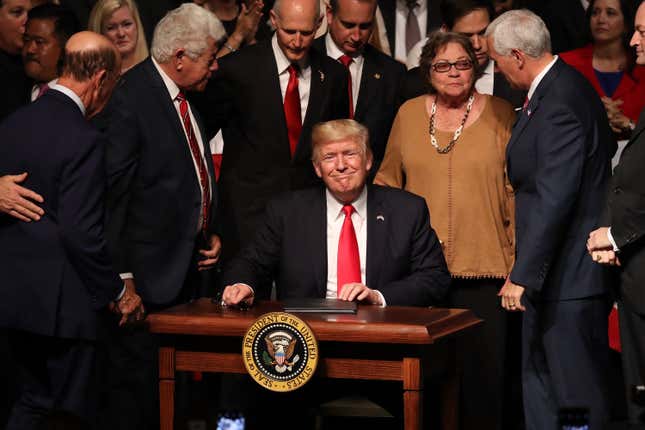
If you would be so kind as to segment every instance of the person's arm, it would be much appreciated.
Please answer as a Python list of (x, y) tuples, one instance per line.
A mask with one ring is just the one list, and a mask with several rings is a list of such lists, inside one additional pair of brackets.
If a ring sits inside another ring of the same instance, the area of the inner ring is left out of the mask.
[(414, 226), (410, 230), (410, 254), (408, 275), (400, 279), (388, 283), (378, 288), (383, 295), (388, 305), (423, 306), (434, 305), (442, 302), (449, 290), (451, 279), (438, 237), (431, 227), (429, 213), (424, 200), (419, 198), (414, 205), (407, 205), (410, 212), (409, 222)]
[(222, 44), (216, 55), (219, 58), (233, 52), (237, 51), (245, 44), (249, 45), (255, 43), (255, 37), (263, 15), (262, 12), (264, 5), (261, 0), (252, 0), (249, 7), (243, 1), (240, 7), (240, 12), (238, 15), (235, 30)]
[(25, 172), (17, 175), (8, 175), (0, 176), (0, 212), (7, 214), (25, 222), (38, 221), (44, 214), (44, 210), (34, 202), (43, 203), (42, 196), (29, 189), (20, 185), (29, 175)]
[(383, 160), (377, 173), (374, 180), (374, 184), (399, 188), (403, 188), (404, 184), (403, 170), (402, 168), (403, 162), (401, 154), (401, 147), (404, 136), (404, 131), (401, 125), (401, 114), (399, 110), (396, 116), (392, 126), (389, 138), (387, 143)]
[(517, 250), (516, 261), (510, 275), (511, 284), (537, 291), (541, 290), (544, 283), (545, 276), (558, 252), (558, 247), (570, 221), (571, 214), (580, 192), (587, 153), (585, 140), (587, 131), (566, 106), (551, 106), (544, 117), (536, 139), (536, 150), (535, 195), (533, 199), (533, 209), (524, 225), (523, 232), (523, 242), (528, 245)]

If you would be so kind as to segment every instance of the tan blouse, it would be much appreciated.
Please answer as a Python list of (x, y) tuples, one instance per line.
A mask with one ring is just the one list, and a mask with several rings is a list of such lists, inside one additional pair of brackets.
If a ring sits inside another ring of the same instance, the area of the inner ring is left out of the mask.
[[(402, 188), (425, 198), (430, 212), (432, 225), (441, 241), (448, 267), (453, 277), (464, 278), (505, 278), (509, 272), (514, 260), (514, 207), (513, 192), (506, 174), (505, 151), (515, 119), (515, 114), (510, 104), (499, 98), (486, 95), (485, 106), (477, 120), (464, 129), (459, 139), (448, 154), (440, 154), (431, 144), (429, 134), (429, 117), (426, 110), (425, 95), (408, 101), (402, 105), (395, 119), (389, 138), (384, 158), (374, 182), (383, 185)], [(440, 147), (445, 147), (452, 137), (453, 132), (444, 132), (437, 130), (435, 135)]]

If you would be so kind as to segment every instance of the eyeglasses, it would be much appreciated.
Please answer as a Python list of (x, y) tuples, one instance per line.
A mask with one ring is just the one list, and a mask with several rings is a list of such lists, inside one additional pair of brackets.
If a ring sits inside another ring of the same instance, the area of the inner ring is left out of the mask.
[(473, 67), (473, 63), (469, 60), (459, 60), (455, 62), (441, 61), (431, 65), (432, 69), (436, 72), (441, 73), (446, 73), (454, 66), (456, 70), (464, 71), (469, 70)]

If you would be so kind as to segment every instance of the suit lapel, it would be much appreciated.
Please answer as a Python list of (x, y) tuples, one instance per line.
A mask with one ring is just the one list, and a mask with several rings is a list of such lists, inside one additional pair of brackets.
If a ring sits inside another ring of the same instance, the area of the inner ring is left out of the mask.
[(383, 265), (388, 263), (384, 259), (384, 251), (386, 248), (386, 237), (389, 218), (386, 212), (386, 208), (377, 187), (368, 187), (367, 202), (367, 218), (366, 269), (366, 285), (373, 289), (378, 288), (380, 280), (379, 276), (382, 271), (378, 269)]
[(548, 91), (551, 84), (558, 76), (563, 66), (562, 60), (558, 59), (551, 69), (546, 74), (540, 82), (529, 102), (526, 112), (521, 112), (519, 117), (513, 129), (511, 138), (507, 146), (507, 159), (513, 146), (519, 139), (531, 119), (539, 108), (541, 100)]
[[(322, 101), (327, 78), (321, 66), (320, 54), (316, 55), (316, 52), (310, 51), (310, 58), (311, 78), (309, 98), (307, 105), (307, 109), (303, 123), (302, 128), (303, 131), (313, 127), (314, 118), (320, 118), (319, 112), (322, 106), (321, 100)], [(305, 148), (301, 148), (303, 141), (307, 142), (310, 141), (301, 134), (297, 151), (305, 150)]]
[(362, 71), (360, 87), (355, 112), (355, 117), (359, 120), (364, 120), (373, 95), (377, 92), (379, 79), (381, 79), (380, 68), (375, 62), (375, 56), (371, 55), (370, 48), (371, 47), (367, 46), (364, 53), (364, 59)]
[(386, 30), (386, 34), (390, 48), (392, 58), (395, 56), (395, 42), (394, 38), (395, 30), (395, 20), (396, 0), (387, 0), (383, 1), (379, 1), (378, 5), (381, 12)]

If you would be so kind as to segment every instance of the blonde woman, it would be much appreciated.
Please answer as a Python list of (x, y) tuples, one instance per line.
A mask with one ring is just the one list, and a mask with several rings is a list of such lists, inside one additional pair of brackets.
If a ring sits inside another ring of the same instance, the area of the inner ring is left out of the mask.
[(122, 74), (126, 71), (146, 58), (149, 53), (137, 6), (134, 0), (99, 0), (93, 8), (90, 15), (88, 29), (106, 36), (118, 49), (122, 58)]

